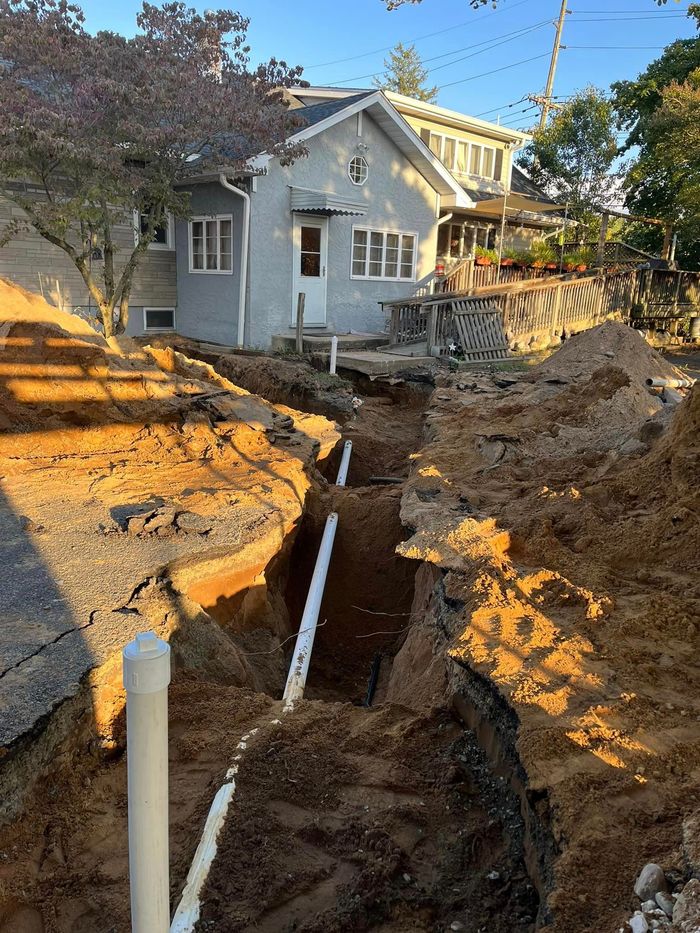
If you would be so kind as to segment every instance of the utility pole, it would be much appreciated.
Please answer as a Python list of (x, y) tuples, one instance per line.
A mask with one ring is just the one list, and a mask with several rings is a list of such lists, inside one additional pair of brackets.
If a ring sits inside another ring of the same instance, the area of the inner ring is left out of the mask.
[(560, 14), (556, 29), (556, 34), (544, 98), (542, 105), (541, 116), (539, 125), (540, 129), (544, 129), (546, 125), (549, 112), (552, 107), (552, 97), (557, 66), (565, 18), (568, 13), (567, 6), (568, 0), (562, 0)]

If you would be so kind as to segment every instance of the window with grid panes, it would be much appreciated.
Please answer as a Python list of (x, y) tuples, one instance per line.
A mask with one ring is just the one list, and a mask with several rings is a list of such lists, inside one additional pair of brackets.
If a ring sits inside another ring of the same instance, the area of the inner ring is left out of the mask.
[(397, 232), (370, 230), (363, 228), (353, 228), (352, 260), (352, 278), (401, 280), (413, 281), (416, 253), (416, 235)]

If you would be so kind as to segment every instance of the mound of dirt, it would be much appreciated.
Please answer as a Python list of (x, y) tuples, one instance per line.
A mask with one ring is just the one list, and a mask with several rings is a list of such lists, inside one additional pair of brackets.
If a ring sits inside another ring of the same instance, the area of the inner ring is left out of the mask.
[[(105, 665), (134, 633), (152, 627), (165, 637), (197, 632), (192, 650), (201, 663), (227, 667), (230, 681), (264, 689), (270, 675), (247, 662), (233, 626), (225, 634), (195, 603), (215, 613), (221, 602), (243, 600), (247, 637), (260, 630), (273, 645), (289, 635), (289, 620), (278, 604), (280, 582), (270, 568), (279, 553), (290, 548), (317, 458), (326, 457), (339, 438), (333, 422), (274, 405), (234, 385), (205, 364), (165, 350), (146, 353), (129, 339), (107, 342), (84, 322), (5, 282), (0, 282), (0, 340), (3, 352), (0, 395), (0, 512), (3, 524), (2, 557), (15, 568), (5, 588), (0, 616), (0, 747), (16, 750), (26, 742), (39, 758), (24, 766), (18, 754), (0, 772), (0, 798), (10, 811), (51, 758), (50, 738), (44, 748), (33, 730), (46, 728), (52, 712), (71, 698), (82, 697), (95, 730), (110, 733), (114, 710), (123, 702), (121, 688), (110, 682), (89, 694), (88, 673)], [(162, 594), (158, 601), (142, 598), (152, 585)], [(109, 674), (118, 683), (118, 669)]]
[[(666, 406), (643, 386), (648, 375), (672, 376), (675, 372), (631, 330), (613, 323), (573, 338), (548, 361), (522, 377), (476, 376), (468, 385), (463, 374), (435, 392), (428, 418), (432, 440), (418, 458), (402, 500), (402, 519), (415, 533), (398, 548), (401, 554), (437, 565), (442, 574), (428, 610), (437, 624), (416, 628), (403, 650), (418, 657), (443, 657), (449, 687), (499, 759), (508, 761), (518, 775), (539, 866), (536, 872), (546, 905), (539, 919), (566, 933), (618, 928), (639, 904), (632, 895), (633, 880), (645, 862), (655, 861), (680, 878), (689, 870), (680, 855), (683, 817), (697, 806), (696, 775), (700, 766), (700, 600), (698, 388), (678, 407)], [(411, 702), (404, 685), (392, 681), (388, 696)], [(411, 665), (399, 653), (395, 672)], [(419, 681), (413, 686), (417, 696), (431, 687)], [(422, 679), (436, 679), (434, 661)], [(580, 896), (595, 889), (595, 899)]]

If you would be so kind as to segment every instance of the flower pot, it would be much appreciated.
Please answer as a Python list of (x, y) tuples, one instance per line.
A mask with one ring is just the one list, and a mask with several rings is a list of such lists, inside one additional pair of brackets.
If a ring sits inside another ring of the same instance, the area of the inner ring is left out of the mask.
[(501, 259), (501, 266), (506, 267), (510, 267), (514, 265), (514, 260), (510, 258), (505, 258)]
[(576, 271), (580, 272), (584, 272), (587, 271), (588, 266), (585, 264), (578, 264), (576, 267)]
[(475, 264), (479, 266), (487, 266), (491, 265), (491, 261), (486, 257), (476, 257)]
[(545, 263), (542, 261), (537, 260), (531, 263), (531, 268), (536, 269), (542, 269), (545, 267)]
[(546, 263), (545, 268), (548, 270), (556, 270), (558, 265), (554, 262), (550, 262)]
[(563, 267), (565, 272), (571, 272), (575, 270), (577, 266), (573, 263), (569, 262), (565, 263)]

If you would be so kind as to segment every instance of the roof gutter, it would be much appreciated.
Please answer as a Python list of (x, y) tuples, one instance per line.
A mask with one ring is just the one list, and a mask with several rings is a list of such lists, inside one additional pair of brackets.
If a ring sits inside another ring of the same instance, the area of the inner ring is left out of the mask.
[(243, 198), (243, 231), (241, 241), (241, 254), (239, 284), (238, 325), (236, 346), (240, 348), (244, 347), (245, 334), (246, 295), (247, 291), (249, 238), (250, 224), (250, 197), (248, 193), (232, 185), (222, 172), (218, 177), (220, 185), (237, 196)]

